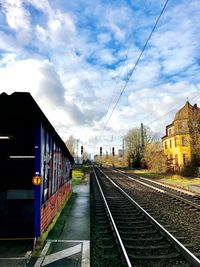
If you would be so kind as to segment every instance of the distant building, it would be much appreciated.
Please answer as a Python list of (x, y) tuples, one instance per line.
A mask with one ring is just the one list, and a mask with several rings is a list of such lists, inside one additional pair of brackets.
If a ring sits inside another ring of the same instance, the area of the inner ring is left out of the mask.
[(196, 104), (193, 106), (187, 101), (185, 105), (177, 112), (173, 121), (171, 124), (166, 126), (166, 135), (162, 139), (164, 154), (167, 158), (167, 161), (169, 165), (174, 171), (178, 171), (185, 165), (198, 155), (199, 155), (200, 149), (199, 141), (200, 133), (199, 129), (200, 123), (200, 108), (198, 108)]

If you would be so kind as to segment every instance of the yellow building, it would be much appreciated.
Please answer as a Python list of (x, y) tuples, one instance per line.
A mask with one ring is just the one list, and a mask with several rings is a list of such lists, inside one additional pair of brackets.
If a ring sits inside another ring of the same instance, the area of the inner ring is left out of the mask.
[(200, 108), (198, 108), (196, 104), (193, 106), (187, 101), (185, 105), (177, 112), (173, 121), (170, 125), (166, 126), (166, 135), (162, 139), (164, 154), (167, 158), (167, 161), (169, 165), (174, 171), (178, 171), (191, 160), (193, 155), (195, 152), (193, 144), (194, 138), (192, 134), (195, 131), (192, 131), (192, 127), (198, 125), (195, 121), (199, 119), (200, 112)]

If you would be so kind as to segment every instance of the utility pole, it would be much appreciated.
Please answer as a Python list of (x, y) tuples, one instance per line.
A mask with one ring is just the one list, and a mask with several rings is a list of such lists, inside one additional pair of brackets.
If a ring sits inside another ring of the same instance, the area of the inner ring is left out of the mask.
[(100, 167), (102, 167), (102, 147), (100, 147)]
[(122, 154), (123, 166), (124, 164), (124, 158), (125, 154), (124, 156), (125, 152), (125, 140), (123, 136), (122, 141)]
[(142, 156), (144, 152), (144, 127), (142, 122), (141, 124), (141, 152)]
[(115, 150), (114, 146), (113, 148), (112, 146), (112, 152), (113, 160), (113, 164), (112, 162), (113, 167), (115, 167), (114, 162)]
[(78, 150), (79, 144), (78, 146), (79, 140), (78, 138), (77, 140), (77, 165), (79, 163)]
[(81, 145), (81, 156), (82, 162), (81, 162), (83, 165), (83, 145)]
[(125, 147), (125, 141), (123, 137), (122, 139), (122, 151), (123, 163), (124, 165), (124, 161)]

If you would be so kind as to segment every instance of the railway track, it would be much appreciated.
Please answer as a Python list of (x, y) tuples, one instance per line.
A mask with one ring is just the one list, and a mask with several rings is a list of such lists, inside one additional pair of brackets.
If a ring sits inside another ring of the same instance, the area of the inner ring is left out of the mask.
[(196, 257), (169, 232), (149, 214), (115, 183), (102, 171), (98, 169), (93, 169), (95, 180), (98, 185), (99, 191), (105, 207), (111, 225), (114, 230), (114, 235), (126, 265), (123, 266), (157, 266), (161, 267), (174, 266), (200, 266), (200, 260)]
[(96, 180), (94, 175), (91, 171), (90, 183), (91, 195), (91, 209), (92, 211), (90, 220), (91, 222), (91, 267), (110, 266), (121, 267), (121, 256), (117, 245), (115, 241), (116, 239), (115, 233), (113, 233), (109, 218), (107, 215), (107, 211), (105, 208), (103, 199)]
[(196, 195), (195, 193), (191, 192), (185, 190), (172, 187), (168, 185), (165, 185), (155, 181), (153, 181), (147, 178), (139, 176), (134, 174), (128, 175), (126, 173), (119, 170), (110, 170), (114, 173), (117, 173), (135, 182), (139, 183), (143, 185), (159, 192), (174, 201), (178, 204), (180, 204), (183, 206), (192, 208), (194, 210), (200, 211), (200, 196)]

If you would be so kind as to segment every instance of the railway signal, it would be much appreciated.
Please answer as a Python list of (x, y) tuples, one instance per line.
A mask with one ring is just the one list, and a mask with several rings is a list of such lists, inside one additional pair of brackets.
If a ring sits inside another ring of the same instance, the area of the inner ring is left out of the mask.
[(100, 156), (102, 156), (102, 147), (100, 147)]
[(83, 155), (83, 146), (81, 146), (81, 155)]
[(113, 148), (112, 146), (112, 155), (115, 156), (114, 146)]

